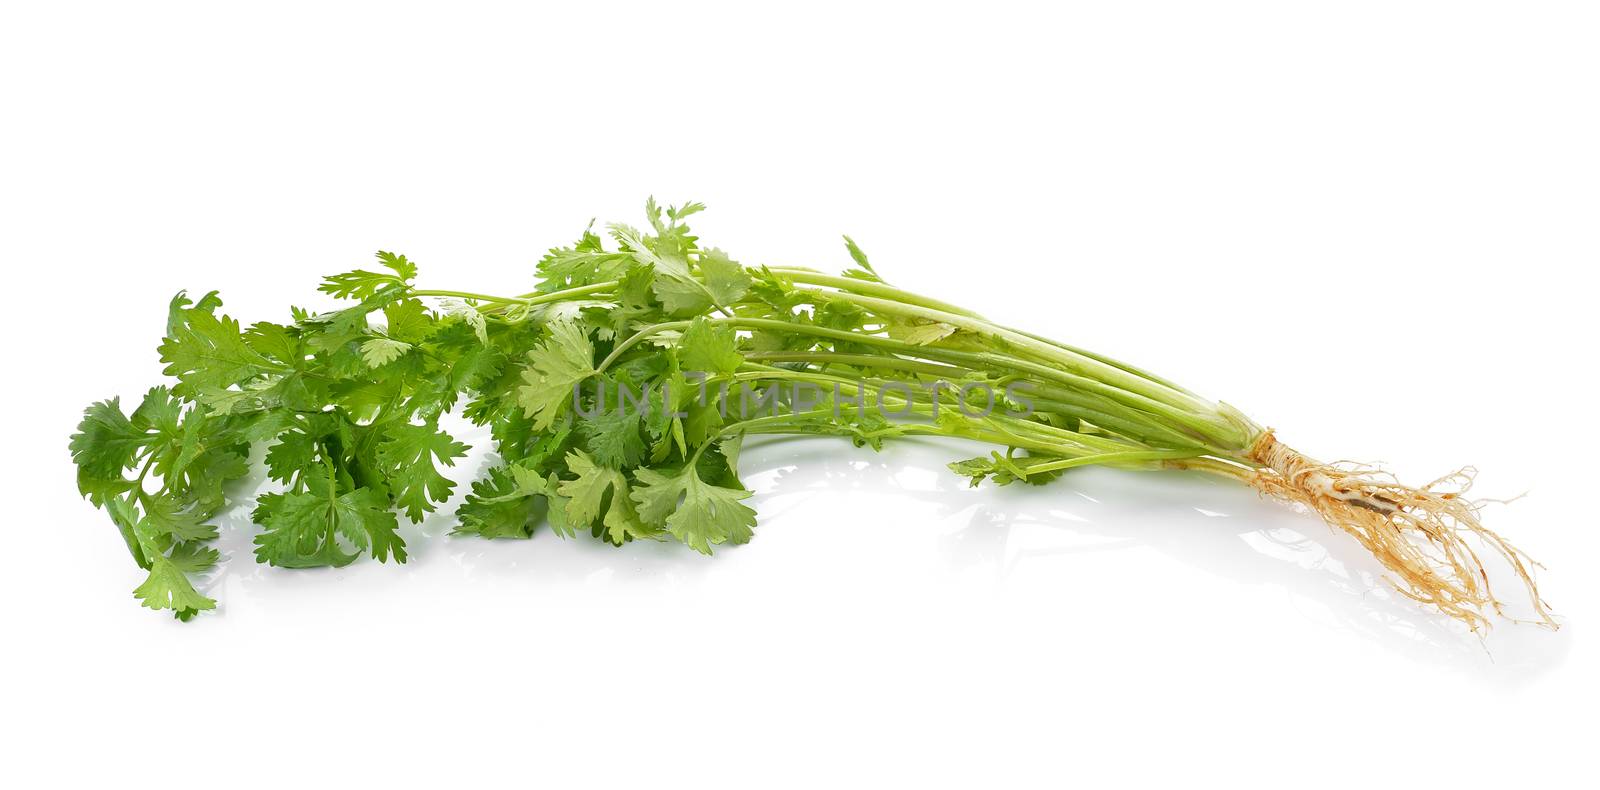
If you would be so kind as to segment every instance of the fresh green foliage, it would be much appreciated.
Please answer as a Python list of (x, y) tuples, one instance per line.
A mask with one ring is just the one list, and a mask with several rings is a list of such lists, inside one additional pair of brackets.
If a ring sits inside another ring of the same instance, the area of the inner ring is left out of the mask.
[[(1125, 366), (1028, 336), (886, 284), (855, 241), (845, 239), (852, 266), (839, 278), (810, 270), (742, 265), (720, 249), (703, 246), (684, 221), (705, 209), (700, 203), (664, 207), (650, 200), (642, 228), (613, 224), (545, 254), (525, 295), (505, 296), (417, 288), (418, 267), (401, 254), (378, 253), (378, 266), (329, 276), (318, 289), (340, 305), (320, 312), (295, 308), (284, 323), (239, 324), (213, 292), (195, 301), (180, 292), (172, 301), (159, 354), (170, 383), (150, 390), (130, 413), (115, 398), (90, 405), (70, 442), (80, 492), (106, 513), (146, 578), (133, 592), (142, 604), (186, 619), (215, 605), (201, 582), (217, 560), (218, 516), (253, 499), (255, 559), (285, 569), (345, 565), (362, 556), (405, 563), (409, 534), (398, 516), (420, 523), (453, 497), (468, 448), (444, 428), (453, 413), (488, 430), (494, 453), (454, 511), (454, 536), (527, 540), (545, 527), (558, 536), (588, 535), (618, 545), (638, 540), (672, 540), (704, 553), (751, 540), (757, 519), (736, 469), (744, 436), (778, 433), (842, 436), (873, 449), (895, 438), (926, 435), (971, 439), (1006, 450), (955, 465), (957, 472), (977, 480), (1045, 482), (1069, 466), (1101, 462), (1140, 469), (1173, 459), (1237, 454), (1249, 431), (1226, 410)], [(963, 387), (1003, 388), (1020, 382), (1034, 387), (1036, 409), (1019, 411), (1020, 397), (991, 398), (992, 412), (971, 413), (954, 396)], [(265, 457), (265, 493), (244, 483), (253, 446)]]
[(547, 430), (571, 400), (574, 386), (582, 382), (594, 372), (594, 348), (585, 329), (576, 321), (562, 320), (550, 323), (548, 339), (526, 354), (527, 363), (522, 374), (525, 384), (518, 390), (518, 401), (527, 417), (533, 419), (533, 431)]
[(740, 501), (750, 496), (748, 491), (706, 484), (700, 477), (695, 465), (690, 463), (676, 472), (666, 473), (643, 467), (635, 473), (640, 485), (632, 495), (638, 506), (638, 516), (646, 522), (667, 529), (674, 537), (700, 552), (709, 554), (713, 545), (748, 542), (753, 535), (755, 512)]

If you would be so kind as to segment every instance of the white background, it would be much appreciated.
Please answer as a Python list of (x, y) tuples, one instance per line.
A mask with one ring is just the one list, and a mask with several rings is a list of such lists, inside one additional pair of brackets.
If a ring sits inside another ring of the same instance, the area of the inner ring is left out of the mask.
[[(1533, 786), (1592, 782), (1597, 619), (1593, 314), (1600, 210), (1600, 27), (1591, 3), (1279, 3), (626, 5), (511, 12), (473, 6), (161, 3), (9, 3), (0, 14), (0, 261), (7, 284), (5, 623), (0, 771), (10, 786), (225, 786), (358, 781), (390, 785), (737, 786), (844, 784), (1121, 785), (1157, 781), (1257, 786)], [(156, 346), (171, 293), (219, 289), (235, 317), (284, 320), (289, 303), (321, 307), (317, 279), (395, 249), (421, 262), (423, 286), (521, 293), (543, 248), (569, 242), (592, 217), (636, 222), (645, 196), (710, 203), (695, 228), (743, 262), (843, 268), (839, 233), (853, 233), (889, 280), (1148, 367), (1240, 407), (1312, 455), (1383, 461), (1414, 481), (1474, 462), (1486, 497), (1529, 496), (1489, 513), (1490, 522), (1548, 565), (1541, 580), (1566, 626), (1558, 633), (1504, 623), (1482, 642), (1385, 591), (1375, 561), (1315, 519), (1207, 479), (1085, 470), (1044, 489), (971, 489), (941, 467), (971, 448), (906, 445), (875, 455), (836, 441), (766, 442), (743, 458), (763, 521), (754, 543), (707, 559), (675, 546), (610, 547), (544, 535), (523, 544), (448, 539), (443, 515), (411, 530), (411, 564), (293, 572), (254, 566), (243, 512), (224, 520), (232, 560), (210, 588), (222, 609), (187, 626), (138, 607), (128, 592), (142, 579), (107, 519), (76, 496), (66, 441), (84, 404), (160, 382)]]

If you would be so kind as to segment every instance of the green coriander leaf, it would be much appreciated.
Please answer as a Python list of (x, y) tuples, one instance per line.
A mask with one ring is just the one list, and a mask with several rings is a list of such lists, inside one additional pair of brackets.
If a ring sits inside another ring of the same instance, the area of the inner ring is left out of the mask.
[(138, 495), (130, 495), (106, 500), (105, 507), (139, 567), (149, 570), (151, 563), (140, 540), (137, 527), (141, 519), (137, 509), (131, 501)]
[(265, 441), (275, 438), (295, 425), (295, 414), (282, 408), (255, 413), (238, 419), (240, 440), (244, 442), (251, 443)]
[[(687, 415), (682, 421), (683, 431), (687, 445), (697, 447), (716, 434), (725, 424), (722, 414), (722, 392), (707, 385), (704, 403), (697, 399), (685, 408)], [(738, 397), (730, 393), (730, 397)]]
[[(340, 533), (357, 545), (369, 549), (371, 557), (385, 563), (391, 555), (397, 563), (404, 563), (407, 558), (404, 541), (398, 534), (398, 521), (390, 509), (387, 497), (372, 488), (358, 488), (339, 497), (336, 511)], [(360, 539), (363, 534), (367, 540)]]
[(382, 264), (393, 271), (400, 280), (409, 281), (415, 278), (417, 274), (417, 266), (408, 260), (405, 256), (383, 251), (379, 251), (376, 255)]
[(614, 238), (642, 264), (651, 266), (657, 275), (653, 285), (653, 291), (669, 313), (700, 312), (716, 303), (715, 298), (705, 285), (692, 274), (688, 260), (678, 251), (656, 250), (640, 232), (621, 223), (608, 226)]
[(145, 522), (149, 529), (180, 542), (213, 540), (218, 534), (215, 527), (205, 524), (206, 514), (203, 510), (188, 507), (189, 503), (170, 493), (144, 497), (146, 507)]
[(269, 322), (257, 322), (249, 327), (244, 334), (246, 344), (264, 357), (280, 365), (291, 368), (298, 368), (304, 365), (306, 352), (303, 344), (290, 328)]
[[(358, 557), (361, 550), (369, 549), (374, 558), (384, 562), (392, 555), (397, 562), (405, 562), (404, 542), (397, 533), (398, 521), (388, 507), (387, 498), (371, 488), (360, 488), (336, 496), (326, 479), (304, 492), (262, 495), (252, 518), (265, 530), (255, 538), (257, 560), (276, 566), (296, 568), (347, 565)], [(356, 553), (347, 552), (340, 544), (340, 538), (356, 548)]]
[(569, 499), (559, 493), (560, 480), (556, 473), (552, 472), (548, 478), (550, 485), (551, 492), (548, 497), (549, 502), (547, 514), (547, 519), (552, 530), (555, 534), (565, 539), (575, 537), (579, 528), (589, 528), (589, 524), (574, 524), (569, 520), (568, 511)]
[(237, 321), (227, 316), (218, 316), (209, 310), (194, 309), (181, 310), (181, 320), (159, 347), (162, 362), (167, 363), (164, 373), (180, 380), (172, 391), (178, 396), (188, 398), (205, 389), (212, 388), (224, 389), (260, 374), (272, 365), (269, 361), (246, 343)]
[(420, 522), (426, 513), (435, 510), (435, 503), (448, 499), (456, 483), (439, 473), (434, 461), (450, 466), (468, 450), (467, 445), (458, 442), (432, 424), (420, 425), (401, 424), (387, 428), (388, 439), (378, 448), (378, 459), (385, 469), (387, 479), (396, 503), (413, 522)]
[(368, 300), (389, 286), (400, 285), (415, 277), (417, 272), (415, 265), (403, 256), (380, 251), (377, 255), (380, 262), (392, 272), (374, 272), (361, 269), (326, 277), (318, 290), (338, 298), (348, 298), (358, 300)]
[(609, 311), (610, 329), (618, 335), (629, 335), (649, 318), (656, 317), (661, 308), (654, 300), (653, 284), (655, 277), (654, 271), (651, 267), (639, 266), (631, 269), (621, 278), (617, 292), (617, 304)]
[(960, 475), (970, 478), (970, 485), (976, 487), (987, 478), (996, 485), (1004, 486), (1019, 481), (1037, 485), (1043, 485), (1061, 476), (1063, 470), (1052, 470), (1041, 472), (1031, 471), (1033, 467), (1058, 461), (1061, 459), (1047, 456), (1009, 456), (993, 451), (989, 457), (980, 457), (949, 463), (948, 468)]
[(849, 278), (882, 283), (883, 282), (869, 262), (867, 256), (849, 236), (844, 236), (848, 252), (859, 268), (849, 269), (844, 272), (843, 276)]
[(744, 543), (750, 539), (755, 522), (755, 511), (740, 502), (752, 495), (750, 491), (719, 487), (704, 483), (694, 466), (687, 466), (673, 474), (665, 474), (649, 468), (640, 468), (634, 473), (639, 484), (632, 491), (638, 514), (644, 523), (664, 527), (677, 539), (699, 552), (711, 554), (711, 546), (726, 543)]
[(643, 411), (649, 407), (648, 402), (642, 407), (631, 402), (625, 405), (617, 401), (622, 397), (618, 385), (606, 380), (599, 392), (608, 393), (603, 408), (596, 404), (597, 413), (579, 420), (577, 425), (584, 446), (600, 464), (616, 468), (631, 467), (639, 462), (645, 451), (643, 432)]
[(412, 344), (384, 337), (370, 339), (361, 345), (362, 358), (369, 367), (376, 368), (381, 367), (399, 358), (412, 348)]
[(473, 305), (459, 299), (447, 299), (440, 302), (447, 316), (457, 318), (471, 327), (480, 344), (487, 345), (489, 342), (487, 322), (483, 312)]
[(506, 360), (505, 355), (497, 346), (480, 343), (468, 324), (456, 324), (443, 327), (421, 346), (428, 359), (428, 365), (416, 378), (413, 389), (405, 405), (405, 411), (424, 420), (435, 420), (443, 413), (453, 407), (461, 393), (471, 390), (483, 391), (500, 376)]
[(728, 305), (740, 301), (749, 290), (753, 281), (748, 272), (740, 265), (732, 260), (723, 252), (715, 248), (710, 248), (702, 251), (699, 257), (699, 268), (705, 280), (706, 289), (717, 304)]
[(730, 374), (736, 371), (744, 360), (737, 350), (735, 334), (729, 326), (699, 316), (686, 329), (678, 344), (678, 359), (683, 370), (704, 373), (708, 375)]
[(77, 468), (80, 493), (100, 505), (110, 497), (132, 486), (130, 481), (124, 480), (122, 472), (132, 465), (135, 455), (147, 439), (146, 433), (129, 421), (120, 408), (119, 398), (94, 403), (86, 411), (68, 445)]
[(265, 494), (259, 497), (251, 519), (263, 528), (263, 532), (254, 538), (256, 561), (280, 567), (299, 568), (326, 566), (342, 567), (355, 560), (360, 553), (350, 553), (340, 547), (336, 538), (337, 498), (306, 492)]
[(496, 450), (505, 461), (533, 469), (546, 469), (561, 463), (574, 434), (573, 421), (570, 417), (559, 422), (548, 431), (541, 433), (532, 432), (530, 421), (519, 413), (513, 413), (491, 427), (491, 433), (496, 443)]
[(134, 596), (146, 607), (157, 610), (171, 610), (178, 619), (188, 619), (200, 611), (215, 609), (216, 601), (197, 592), (179, 565), (165, 557), (158, 557), (153, 562), (146, 581), (133, 591)]
[(214, 387), (202, 387), (192, 398), (213, 412), (223, 415), (248, 414), (284, 406), (284, 378), (280, 376), (268, 376), (245, 382), (237, 389), (226, 389)]
[(704, 203), (696, 201), (692, 201), (678, 207), (669, 207), (666, 213), (674, 224), (681, 222), (684, 218), (703, 211), (707, 208)]
[(185, 291), (180, 291), (170, 300), (166, 331), (166, 335), (171, 336), (184, 324), (186, 312), (190, 309), (206, 312), (213, 312), (216, 308), (221, 306), (222, 302), (217, 291), (212, 291), (203, 296), (198, 303), (194, 303), (187, 296)]
[(546, 293), (567, 288), (583, 286), (617, 279), (636, 266), (635, 257), (629, 252), (606, 252), (599, 236), (593, 233), (591, 228), (585, 230), (579, 241), (571, 247), (551, 249), (537, 266), (541, 281), (538, 290)]
[(141, 431), (153, 430), (159, 434), (170, 436), (177, 434), (183, 409), (183, 401), (173, 396), (167, 387), (158, 386), (149, 390), (131, 417), (132, 424)]
[(567, 456), (567, 465), (576, 478), (560, 482), (557, 492), (568, 499), (565, 510), (569, 521), (573, 526), (586, 526), (593, 523), (600, 513), (604, 498), (608, 491), (623, 482), (621, 472), (596, 464), (593, 459), (581, 450), (575, 450)]
[(929, 345), (944, 339), (956, 333), (958, 328), (942, 322), (918, 321), (907, 323), (895, 323), (888, 325), (886, 332), (891, 337), (915, 345)]
[(652, 290), (667, 314), (674, 316), (699, 315), (714, 306), (714, 299), (707, 294), (705, 286), (696, 280), (658, 277), (652, 282)]
[(665, 234), (669, 231), (669, 227), (663, 219), (663, 212), (653, 195), (646, 198), (645, 214), (653, 229), (659, 234)]
[(525, 415), (533, 419), (533, 431), (547, 430), (571, 400), (574, 387), (594, 372), (594, 349), (586, 334), (575, 322), (563, 321), (549, 325), (549, 338), (528, 354), (529, 365), (521, 372), (525, 384), (518, 390), (518, 401)]
[(660, 539), (662, 533), (660, 529), (645, 524), (638, 514), (627, 483), (624, 481), (617, 483), (611, 499), (611, 503), (602, 521), (603, 531), (602, 536), (614, 545), (619, 545), (637, 539)]
[[(579, 449), (567, 456), (568, 467), (578, 477), (558, 483), (556, 498), (552, 498), (551, 521), (553, 530), (568, 537), (576, 530), (593, 526), (605, 507), (605, 513), (600, 522), (600, 534), (616, 545), (637, 538), (654, 538), (661, 531), (645, 523), (640, 519), (630, 499), (630, 490), (625, 476), (619, 471), (598, 465)], [(610, 505), (606, 507), (608, 491)], [(559, 505), (560, 515), (556, 512)]]
[(542, 279), (543, 290), (547, 292), (617, 279), (626, 271), (635, 265), (635, 257), (629, 253), (564, 249), (551, 249), (537, 266)]
[(386, 326), (385, 336), (413, 344), (426, 340), (437, 328), (437, 319), (419, 300), (412, 298), (391, 302), (383, 307)]
[(213, 568), (220, 557), (220, 552), (213, 548), (207, 547), (199, 543), (182, 543), (175, 546), (166, 559), (181, 572), (188, 574), (203, 573)]
[(459, 523), (453, 534), (475, 535), (479, 537), (525, 539), (531, 536), (541, 500), (550, 494), (550, 484), (536, 472), (520, 466), (502, 466), (491, 469), (487, 477), (474, 483), (471, 492), (457, 512)]
[(297, 476), (310, 472), (314, 473), (318, 471), (316, 438), (301, 430), (284, 432), (278, 437), (279, 441), (268, 449), (265, 458), (269, 478), (288, 484), (294, 482)]
[(785, 280), (766, 266), (752, 272), (752, 283), (748, 293), (771, 307), (776, 317), (787, 319), (791, 316), (794, 308), (805, 302), (805, 296), (796, 291), (791, 283)]
[[(818, 306), (815, 312), (814, 320), (817, 325), (838, 330), (852, 331), (860, 329), (868, 323), (871, 317), (863, 308), (852, 302), (836, 299), (829, 299)], [(857, 344), (848, 344), (853, 348), (861, 349), (863, 353), (871, 353), (871, 349)]]

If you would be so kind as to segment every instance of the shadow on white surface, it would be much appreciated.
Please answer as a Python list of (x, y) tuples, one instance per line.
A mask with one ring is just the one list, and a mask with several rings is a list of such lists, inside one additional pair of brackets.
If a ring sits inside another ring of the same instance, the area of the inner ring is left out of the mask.
[(328, 595), (351, 595), (350, 579), (357, 576), (364, 587), (378, 590), (414, 582), (414, 577), (443, 564), (454, 565), (465, 579), (514, 578), (559, 588), (576, 582), (622, 584), (633, 582), (652, 585), (686, 583), (704, 576), (713, 560), (676, 544), (645, 542), (630, 544), (622, 550), (584, 535), (576, 540), (561, 540), (542, 528), (528, 541), (451, 537), (455, 522), (453, 515), (478, 477), (499, 460), (495, 454), (479, 449), (492, 444), (484, 429), (451, 427), (453, 433), (474, 447), (467, 457), (446, 473), (458, 482), (452, 497), (415, 525), (402, 516), (399, 530), (406, 543), (407, 563), (378, 563), (365, 556), (345, 568), (283, 569), (255, 562), (253, 538), (259, 531), (250, 516), (255, 496), (278, 488), (265, 479), (264, 448), (257, 447), (250, 475), (230, 485), (230, 495), (243, 504), (229, 509), (218, 518), (219, 536), (216, 545), (223, 557), (218, 569), (205, 581), (204, 590), (219, 601), (217, 615), (226, 616), (228, 597), (223, 587), (268, 597), (326, 590)]
[[(1388, 587), (1379, 564), (1352, 539), (1332, 531), (1314, 516), (1261, 498), (1250, 490), (1193, 473), (1138, 474), (1099, 469), (1076, 470), (1046, 486), (969, 487), (966, 480), (939, 467), (971, 448), (945, 442), (905, 442), (879, 453), (853, 449), (839, 440), (771, 437), (748, 443), (740, 467), (763, 523), (770, 524), (809, 499), (853, 491), (907, 498), (936, 510), (939, 547), (954, 571), (990, 574), (1002, 585), (1021, 569), (1053, 571), (1049, 563), (1096, 554), (1148, 549), (1234, 582), (1282, 590), (1310, 622), (1360, 637), (1417, 662), (1453, 668), (1495, 684), (1521, 685), (1561, 664), (1571, 647), (1570, 623), (1559, 632), (1501, 622), (1486, 639), (1471, 634), (1453, 619), (1423, 610)], [(413, 582), (416, 575), (452, 565), (467, 580), (515, 580), (538, 586), (558, 600), (594, 584), (644, 590), (699, 583), (729, 551), (707, 558), (676, 544), (640, 542), (619, 549), (592, 539), (559, 540), (544, 529), (528, 542), (450, 537), (454, 510), (471, 486), (462, 483), (452, 499), (418, 525), (401, 522), (411, 559), (404, 565), (380, 565), (367, 558), (343, 569), (284, 570), (254, 563), (249, 505), (234, 508), (220, 520), (223, 563), (205, 584), (226, 616), (229, 595), (352, 594), (346, 577), (359, 575), (363, 586), (377, 592)], [(461, 480), (474, 479), (494, 457), (480, 450), (455, 468)], [(240, 485), (241, 493), (264, 485), (260, 463)]]
[[(957, 567), (990, 569), (1002, 581), (1022, 567), (1058, 556), (1152, 549), (1184, 563), (1240, 583), (1278, 588), (1291, 596), (1309, 621), (1356, 635), (1418, 662), (1454, 667), (1493, 682), (1521, 685), (1559, 665), (1571, 649), (1571, 623), (1554, 633), (1532, 625), (1500, 621), (1485, 638), (1473, 634), (1452, 618), (1428, 611), (1392, 590), (1381, 565), (1354, 540), (1329, 528), (1314, 515), (1261, 497), (1251, 490), (1195, 473), (1144, 474), (1094, 468), (1079, 469), (1045, 486), (1020, 485), (970, 487), (965, 479), (944, 471), (908, 485), (905, 466), (890, 453), (843, 452), (837, 444), (777, 438), (750, 444), (741, 464), (747, 481), (767, 471), (774, 473), (771, 487), (761, 486), (763, 514), (777, 514), (771, 500), (799, 494), (825, 496), (844, 488), (895, 490), (930, 503), (953, 518), (970, 512), (965, 522), (943, 536), (949, 558)], [(1052, 541), (1026, 540), (1022, 533), (1039, 529), (1061, 533)], [(962, 457), (956, 445), (929, 442), (950, 461)], [(1501, 590), (1512, 598), (1521, 590)]]

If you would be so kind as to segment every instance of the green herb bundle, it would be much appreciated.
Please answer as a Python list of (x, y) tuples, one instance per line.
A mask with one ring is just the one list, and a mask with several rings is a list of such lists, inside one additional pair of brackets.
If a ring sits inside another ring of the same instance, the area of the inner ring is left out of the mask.
[(1003, 325), (956, 306), (899, 290), (880, 277), (855, 242), (844, 240), (854, 266), (837, 277), (809, 269), (745, 266), (695, 237), (684, 221), (704, 206), (661, 207), (651, 200), (647, 230), (616, 224), (543, 256), (536, 289), (514, 297), (418, 288), (416, 266), (403, 255), (378, 253), (379, 268), (328, 276), (319, 290), (352, 304), (327, 314), (293, 308), (289, 322), (242, 324), (223, 313), (217, 294), (172, 299), (160, 355), (172, 384), (152, 388), (129, 414), (116, 398), (91, 405), (70, 442), (81, 493), (108, 514), (146, 578), (133, 592), (144, 605), (186, 619), (217, 605), (194, 585), (217, 561), (215, 517), (240, 498), (229, 482), (248, 473), (251, 446), (262, 443), (272, 490), (254, 499), (256, 561), (287, 568), (346, 565), (362, 556), (405, 562), (399, 517), (418, 522), (453, 495), (452, 467), (469, 449), (440, 428), (440, 416), (453, 411), (490, 430), (498, 462), (474, 482), (455, 515), (457, 536), (524, 540), (540, 529), (622, 545), (638, 540), (676, 540), (701, 553), (750, 540), (757, 520), (737, 471), (741, 439), (758, 434), (837, 435), (869, 448), (905, 436), (948, 436), (991, 445), (993, 451), (949, 466), (974, 482), (1047, 484), (1075, 466), (1102, 465), (1138, 471), (1189, 470), (1217, 475), (1306, 506), (1358, 540), (1384, 563), (1399, 591), (1478, 628), (1501, 608), (1478, 556), (1484, 546), (1508, 561), (1542, 623), (1554, 625), (1533, 583), (1530, 559), (1480, 524), (1460, 475), (1421, 488), (1404, 486), (1375, 471), (1319, 463), (1294, 451), (1236, 410), (1122, 362)]

